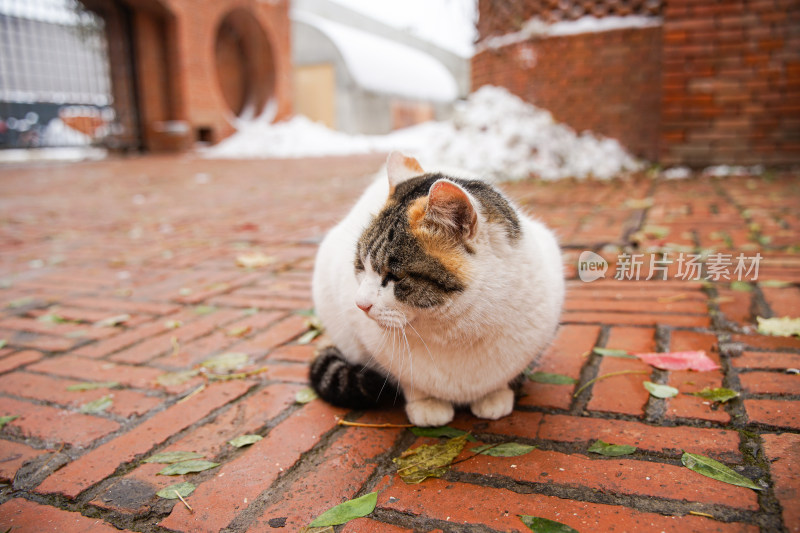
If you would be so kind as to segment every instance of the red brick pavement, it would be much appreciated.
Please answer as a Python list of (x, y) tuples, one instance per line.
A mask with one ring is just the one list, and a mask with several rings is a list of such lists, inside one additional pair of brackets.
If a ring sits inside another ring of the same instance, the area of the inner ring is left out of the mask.
[[(377, 510), (336, 529), (344, 532), (525, 531), (517, 515), (536, 515), (563, 522), (581, 531), (800, 531), (800, 374), (800, 338), (759, 335), (755, 317), (800, 316), (800, 188), (796, 175), (658, 182), (644, 177), (630, 182), (514, 184), (505, 187), (512, 197), (559, 232), (564, 248), (569, 289), (559, 334), (538, 369), (574, 378), (574, 386), (527, 382), (515, 413), (490, 423), (460, 412), (453, 424), (485, 442), (517, 441), (537, 446), (533, 452), (514, 458), (475, 456), (467, 450), (444, 477), (409, 486), (397, 476), (391, 459), (416, 443), (431, 443), (401, 428), (380, 429), (337, 425), (339, 419), (398, 424), (406, 422), (401, 407), (365, 413), (335, 409), (317, 400), (301, 406), (294, 396), (304, 385), (313, 347), (297, 343), (308, 326), (299, 311), (310, 309), (310, 276), (316, 244), (329, 226), (345, 212), (383, 159), (379, 155), (290, 161), (209, 161), (186, 157), (151, 157), (80, 164), (0, 167), (0, 359), (0, 415), (17, 415), (0, 430), (0, 531), (296, 531), (331, 506), (368, 492), (379, 491)], [(657, 370), (639, 361), (593, 354), (595, 346), (635, 352), (705, 350), (722, 369), (703, 373)], [(189, 374), (183, 382), (159, 382), (225, 351), (248, 354), (247, 375), (224, 382)], [(718, 459), (765, 487), (759, 492), (703, 477), (680, 465), (684, 450)], [(141, 462), (159, 451), (194, 451), (221, 465), (205, 472), (169, 477), (158, 475), (163, 465)], [(576, 261), (583, 250), (595, 251), (610, 263), (604, 280), (581, 282)], [(741, 396), (721, 406), (689, 394), (709, 386), (735, 388)], [(587, 452), (596, 439), (638, 447), (633, 455), (610, 458)], [(156, 497), (158, 489), (187, 480), (198, 487), (183, 503)], [(757, 280), (752, 271), (737, 284), (736, 258), (761, 255)], [(673, 385), (682, 393), (665, 401), (648, 395), (643, 381)], [(260, 434), (264, 440), (237, 450), (227, 441), (242, 434)], [(244, 253), (263, 260), (255, 269), (236, 265)], [(692, 276), (687, 262), (693, 255), (705, 269)], [(87, 412), (87, 403), (106, 399), (105, 410)], [(633, 274), (624, 261), (641, 260), (638, 282)], [(120, 324), (97, 327), (101, 320), (125, 314)], [(84, 381), (98, 384), (95, 390), (68, 390)]]

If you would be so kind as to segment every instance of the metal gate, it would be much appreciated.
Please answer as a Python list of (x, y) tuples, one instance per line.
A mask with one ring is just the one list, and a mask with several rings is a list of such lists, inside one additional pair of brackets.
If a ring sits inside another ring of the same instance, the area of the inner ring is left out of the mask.
[(91, 11), (76, 0), (0, 0), (0, 148), (81, 147), (97, 146), (123, 150), (139, 148), (140, 140), (134, 90), (130, 33), (122, 6), (111, 1), (100, 3), (101, 11)]

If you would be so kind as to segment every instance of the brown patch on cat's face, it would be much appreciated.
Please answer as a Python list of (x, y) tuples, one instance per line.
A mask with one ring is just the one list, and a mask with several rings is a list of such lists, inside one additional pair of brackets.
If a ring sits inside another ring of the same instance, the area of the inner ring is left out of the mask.
[(425, 253), (438, 260), (441, 265), (461, 283), (467, 285), (468, 275), (464, 254), (465, 250), (451, 237), (440, 232), (432, 231), (425, 219), (428, 197), (420, 197), (411, 203), (407, 211), (407, 218), (411, 234), (418, 240), (422, 249)]

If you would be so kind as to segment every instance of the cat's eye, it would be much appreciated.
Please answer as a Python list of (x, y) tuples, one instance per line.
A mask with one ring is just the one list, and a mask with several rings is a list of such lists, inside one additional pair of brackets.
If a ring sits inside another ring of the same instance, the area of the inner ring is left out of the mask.
[(385, 287), (387, 286), (389, 282), (396, 282), (400, 280), (398, 276), (393, 273), (389, 272), (390, 273), (385, 274), (382, 280), (381, 286)]

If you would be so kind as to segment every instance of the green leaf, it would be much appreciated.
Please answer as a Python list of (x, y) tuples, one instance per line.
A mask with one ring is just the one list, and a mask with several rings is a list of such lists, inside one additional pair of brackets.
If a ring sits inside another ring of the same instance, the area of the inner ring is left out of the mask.
[(593, 348), (593, 352), (604, 357), (610, 357), (623, 358), (636, 359), (636, 357), (632, 355), (626, 350), (595, 347)]
[(422, 437), (443, 438), (452, 438), (467, 435), (467, 440), (471, 442), (477, 442), (477, 439), (473, 438), (468, 432), (448, 426), (443, 426), (439, 427), (414, 427), (410, 428), (411, 432), (415, 435)]
[(312, 341), (322, 333), (322, 331), (317, 329), (311, 329), (302, 335), (296, 342), (296, 343), (300, 345), (304, 345), (308, 344)]
[(169, 452), (161, 452), (153, 455), (142, 462), (147, 463), (173, 464), (194, 459), (200, 459), (204, 456), (196, 452), (184, 451), (171, 451)]
[(59, 315), (55, 313), (50, 313), (39, 316), (36, 320), (43, 323), (56, 324), (62, 324), (69, 323), (70, 321)]
[(195, 369), (187, 370), (167, 373), (159, 375), (156, 379), (157, 383), (162, 386), (167, 387), (179, 385), (187, 382), (198, 375), (199, 371)]
[(113, 405), (113, 400), (111, 395), (107, 395), (95, 400), (87, 403), (81, 406), (79, 410), (81, 413), (88, 414), (94, 414), (106, 411), (109, 408)]
[(196, 472), (204, 471), (219, 466), (219, 463), (212, 462), (205, 460), (188, 460), (169, 465), (156, 474), (159, 475), (179, 475)]
[(566, 385), (571, 385), (577, 383), (575, 379), (565, 375), (553, 373), (537, 372), (527, 372), (526, 370), (525, 374), (528, 379), (538, 383)]
[(119, 382), (111, 381), (113, 382), (84, 382), (71, 385), (66, 388), (66, 390), (71, 391), (88, 391), (103, 388), (115, 388), (120, 386)]
[(579, 533), (578, 531), (566, 525), (559, 522), (540, 517), (536, 517), (528, 515), (520, 515), (520, 518), (525, 525), (534, 533)]
[(353, 519), (367, 516), (372, 513), (376, 506), (377, 502), (377, 492), (373, 492), (363, 496), (347, 501), (332, 508), (317, 517), (308, 527), (323, 527), (344, 524)]
[(751, 480), (739, 474), (723, 464), (705, 456), (685, 452), (682, 456), (681, 461), (684, 466), (700, 474), (726, 483), (748, 488), (755, 490), (762, 490), (764, 489)]
[(317, 393), (310, 387), (306, 387), (296, 392), (295, 397), (295, 402), (301, 404), (305, 404), (310, 402), (318, 398)]
[(193, 313), (200, 315), (206, 315), (211, 314), (217, 311), (217, 307), (206, 305), (201, 305), (193, 308)]
[(7, 340), (5, 339), (0, 339), (0, 349), (4, 348), (7, 344)]
[(245, 434), (237, 437), (227, 442), (233, 446), (239, 448), (250, 445), (263, 439), (263, 437), (259, 435), (251, 434)]
[(757, 317), (758, 325), (758, 332), (765, 335), (784, 336), (800, 335), (800, 318), (792, 318), (788, 317), (776, 318), (767, 318)]
[(219, 374), (239, 369), (245, 366), (249, 360), (249, 354), (238, 352), (226, 352), (208, 359), (201, 364), (201, 366), (206, 368), (213, 373), (219, 373)]
[(644, 381), (643, 385), (653, 397), (664, 399), (673, 397), (677, 395), (679, 391), (675, 388), (667, 385), (656, 384), (649, 381)]
[(634, 446), (628, 445), (617, 445), (608, 443), (598, 439), (588, 449), (589, 452), (600, 454), (605, 456), (614, 457), (632, 454), (638, 449)]
[(412, 484), (420, 483), (429, 477), (440, 477), (446, 473), (449, 466), (452, 462), (461, 452), (466, 444), (468, 435), (461, 435), (440, 444), (430, 445), (423, 445), (406, 451), (392, 461), (398, 465), (397, 473), (405, 483)]
[(20, 417), (20, 415), (7, 415), (5, 416), (0, 416), (0, 429), (1, 429), (8, 423)]
[(742, 281), (735, 280), (730, 283), (730, 288), (735, 291), (744, 292), (752, 292), (753, 288), (749, 283)]
[(94, 327), (100, 328), (107, 327), (115, 327), (129, 320), (132, 317), (128, 314), (120, 314), (122, 315), (113, 316), (99, 321), (94, 323)]
[(739, 396), (739, 393), (733, 390), (726, 388), (711, 388), (707, 387), (698, 392), (688, 393), (691, 395), (701, 397), (708, 400), (716, 402), (724, 403)]
[(529, 445), (513, 442), (509, 442), (496, 445), (488, 444), (475, 447), (469, 450), (470, 451), (479, 454), (495, 457), (514, 457), (523, 455), (529, 453), (537, 447)]
[(183, 482), (181, 483), (171, 485), (162, 489), (155, 494), (160, 497), (166, 499), (178, 499), (176, 492), (182, 497), (185, 498), (192, 494), (197, 486), (189, 482)]

